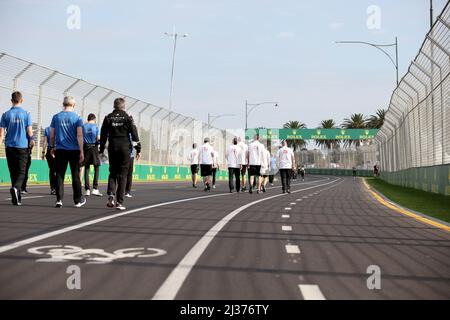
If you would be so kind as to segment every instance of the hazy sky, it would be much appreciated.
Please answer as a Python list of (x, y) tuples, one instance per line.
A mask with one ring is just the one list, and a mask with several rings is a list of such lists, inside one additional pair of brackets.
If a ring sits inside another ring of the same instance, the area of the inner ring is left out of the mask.
[[(162, 106), (168, 105), (172, 41), (162, 34), (175, 26), (178, 32), (190, 34), (187, 38), (180, 39), (177, 46), (174, 110), (206, 121), (208, 114), (234, 113), (237, 117), (220, 119), (214, 124), (225, 129), (244, 126), (244, 105), (246, 97), (251, 102), (278, 100), (280, 107), (275, 113), (271, 106), (263, 106), (251, 115), (249, 126), (279, 127), (288, 120), (299, 120), (314, 128), (324, 119), (333, 118), (340, 124), (345, 116), (355, 112), (372, 113), (378, 108), (386, 107), (395, 84), (395, 71), (393, 65), (383, 54), (372, 47), (334, 44), (333, 40), (358, 40), (379, 43), (389, 43), (399, 36), (400, 78), (416, 54), (429, 28), (429, 0), (423, 0), (321, 0), (310, 1), (294, 0), (229, 0), (123, 1), (89, 0), (80, 1), (22, 0), (0, 0), (0, 51), (26, 59), (119, 91), (125, 94)], [(81, 11), (81, 28), (73, 30), (66, 28), (68, 5), (78, 5)], [(368, 7), (373, 5), (380, 7), (380, 28), (371, 29), (367, 27)], [(441, 11), (447, 0), (434, 0), (435, 16)]]

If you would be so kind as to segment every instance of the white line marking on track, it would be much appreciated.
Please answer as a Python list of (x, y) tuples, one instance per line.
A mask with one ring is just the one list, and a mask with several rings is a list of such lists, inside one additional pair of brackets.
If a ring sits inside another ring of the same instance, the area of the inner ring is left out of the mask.
[(287, 219), (291, 218), (290, 217), (290, 215), (288, 214), (284, 214), (280, 217)]
[(296, 201), (302, 201), (304, 199), (296, 199)]
[[(39, 198), (48, 197), (46, 196), (28, 196), (30, 197), (26, 196), (28, 197), (23, 197), (20, 199), (32, 199)], [(7, 198), (3, 201), (10, 201), (11, 199), (12, 198)]]
[[(74, 225), (59, 229), (33, 237), (17, 241), (6, 245), (0, 246), (0, 253), (6, 252), (32, 243), (49, 238), (72, 231), (101, 222), (138, 212), (150, 209), (169, 205), (179, 203), (198, 200), (208, 198), (230, 195), (230, 193), (222, 193), (210, 195), (195, 197), (187, 198), (165, 202), (160, 203), (147, 206), (115, 214), (110, 215), (100, 218), (83, 222), (79, 224)], [(323, 181), (327, 179), (323, 179), (321, 180), (317, 180), (316, 182)], [(314, 188), (323, 184), (318, 185), (309, 188)], [(267, 199), (272, 197), (268, 197), (260, 200)], [(331, 181), (326, 184), (332, 183)]]
[(290, 205), (296, 205), (296, 202), (291, 202)]
[(300, 254), (301, 252), (299, 246), (295, 245), (286, 245), (285, 248), (287, 253), (292, 254)]
[(282, 231), (292, 231), (292, 226), (282, 226)]
[(289, 207), (286, 207), (283, 209), (288, 211), (293, 209)]
[[(162, 284), (153, 297), (153, 300), (171, 300), (175, 299), (181, 287), (200, 257), (205, 251), (210, 243), (225, 226), (227, 223), (244, 210), (256, 204), (285, 195), (287, 194), (279, 194), (258, 200), (257, 200), (240, 207), (234, 210), (223, 218), (217, 223), (207, 232), (202, 237), (189, 251), (177, 265)], [(334, 184), (330, 188), (339, 185), (343, 180), (339, 178), (329, 182), (293, 191), (292, 193), (299, 192), (331, 184)], [(334, 183), (340, 180), (342, 180), (338, 183)]]
[(326, 300), (326, 299), (322, 293), (318, 285), (299, 285), (299, 288), (304, 299), (307, 300)]

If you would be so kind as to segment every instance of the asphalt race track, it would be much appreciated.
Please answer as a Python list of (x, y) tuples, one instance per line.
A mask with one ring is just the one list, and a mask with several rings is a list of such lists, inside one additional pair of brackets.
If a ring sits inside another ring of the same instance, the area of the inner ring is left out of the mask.
[[(0, 187), (0, 299), (300, 299), (450, 299), (450, 233), (418, 221), (385, 207), (372, 197), (358, 178), (317, 176), (293, 182), (292, 193), (282, 195), (279, 185), (271, 188), (264, 194), (227, 193), (227, 183), (221, 182), (216, 190), (209, 192), (191, 188), (190, 182), (135, 184), (134, 199), (126, 199), (127, 210), (122, 212), (106, 208), (106, 198), (89, 197), (86, 207), (74, 208), (67, 185), (63, 209), (53, 208), (55, 197), (48, 195), (48, 187), (29, 187), (30, 194), (24, 198), (22, 208), (10, 205), (8, 188)], [(68, 289), (68, 267), (72, 265), (79, 266), (81, 273), (81, 289)], [(380, 269), (381, 288), (370, 290), (366, 282), (372, 274), (367, 267)]]

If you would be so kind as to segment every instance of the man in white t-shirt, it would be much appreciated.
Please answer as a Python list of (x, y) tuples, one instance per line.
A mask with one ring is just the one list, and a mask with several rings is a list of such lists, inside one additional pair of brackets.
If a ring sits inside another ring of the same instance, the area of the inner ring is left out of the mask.
[(212, 171), (212, 188), (214, 189), (216, 188), (215, 183), (216, 185), (216, 176), (217, 172), (219, 169), (219, 156), (218, 152), (214, 149), (213, 150), (214, 158), (213, 162)]
[(291, 178), (292, 170), (295, 170), (295, 160), (294, 153), (291, 148), (288, 147), (286, 141), (282, 141), (282, 146), (279, 150), (277, 154), (277, 158), (278, 166), (280, 173), (282, 185), (282, 192), (285, 193), (285, 192), (290, 193), (290, 182)]
[(248, 147), (246, 143), (239, 137), (238, 140), (238, 145), (241, 149), (240, 157), (239, 160), (238, 164), (239, 164), (241, 169), (240, 170), (241, 178), (242, 184), (241, 182), (242, 187), (241, 190), (242, 192), (246, 191), (246, 177), (248, 166)]
[[(262, 162), (263, 160), (265, 147), (259, 140), (259, 134), (256, 134), (253, 142), (249, 144), (248, 149), (248, 153), (249, 175), (249, 193), (253, 193), (253, 183), (256, 176), (258, 179), (258, 186), (260, 186), (260, 174)], [(256, 193), (260, 193), (259, 187)]]
[(192, 182), (193, 188), (196, 188), (198, 176), (199, 158), (199, 151), (195, 142), (192, 147), (193, 148), (188, 157), (188, 160), (190, 164), (191, 173), (192, 177)]
[(211, 190), (210, 181), (210, 177), (212, 174), (212, 169), (214, 161), (214, 151), (213, 147), (209, 144), (210, 139), (209, 138), (205, 138), (204, 140), (204, 144), (200, 147), (199, 154), (199, 165), (200, 163), (201, 176), (203, 177), (204, 187), (205, 185), (204, 191), (208, 191)]
[(226, 157), (228, 168), (229, 185), (230, 193), (232, 193), (234, 189), (233, 176), (235, 179), (236, 192), (240, 192), (240, 172), (242, 167), (240, 163), (242, 158), (242, 148), (238, 144), (238, 139), (233, 137), (232, 143), (227, 150)]

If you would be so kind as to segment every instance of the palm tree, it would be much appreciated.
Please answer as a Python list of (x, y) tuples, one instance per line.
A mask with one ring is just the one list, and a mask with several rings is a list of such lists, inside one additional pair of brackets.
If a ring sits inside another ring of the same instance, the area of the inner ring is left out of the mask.
[[(301, 149), (304, 145), (305, 147), (306, 143), (305, 140), (299, 139), (289, 139), (291, 140), (287, 140), (288, 146), (293, 148), (294, 152), (298, 149)], [(307, 126), (303, 123), (298, 121), (290, 121), (286, 123), (283, 126), (284, 129), (305, 129), (306, 127)]]
[[(367, 121), (365, 116), (361, 113), (355, 113), (350, 116), (350, 118), (345, 118), (343, 124), (342, 123), (342, 128), (347, 129), (363, 129), (367, 128)], [(354, 143), (357, 147), (361, 145), (362, 140), (345, 140), (344, 142), (345, 146), (350, 146)]]
[(385, 109), (378, 109), (375, 115), (371, 115), (367, 121), (367, 127), (371, 129), (380, 129), (384, 122), (385, 117), (387, 110)]
[[(316, 145), (327, 148), (328, 149), (335, 149), (339, 147), (339, 140), (316, 140)], [(320, 125), (319, 128), (324, 129), (332, 129), (336, 128), (336, 124), (334, 120), (332, 119), (326, 119), (328, 120), (323, 120)]]

